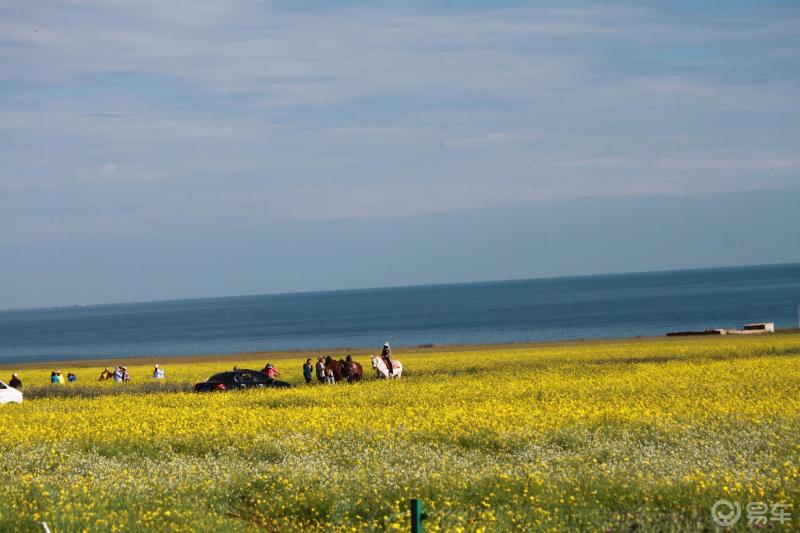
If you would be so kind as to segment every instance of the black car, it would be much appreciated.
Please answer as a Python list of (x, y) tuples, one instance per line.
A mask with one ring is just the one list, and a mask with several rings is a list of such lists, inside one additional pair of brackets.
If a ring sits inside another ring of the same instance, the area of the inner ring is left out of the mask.
[(244, 369), (219, 373), (212, 376), (206, 381), (195, 385), (194, 390), (198, 392), (224, 391), (231, 390), (241, 390), (255, 388), (288, 388), (292, 386), (288, 383), (279, 381), (269, 377), (264, 373), (260, 371)]

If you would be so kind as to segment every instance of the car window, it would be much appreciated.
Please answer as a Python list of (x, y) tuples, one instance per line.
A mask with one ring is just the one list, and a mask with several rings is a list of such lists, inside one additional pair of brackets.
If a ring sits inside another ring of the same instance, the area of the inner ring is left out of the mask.
[(0, 389), (5, 389), (7, 388), (5, 384), (4, 383), (0, 381)]
[(238, 382), (253, 382), (254, 380), (253, 375), (249, 373), (243, 373), (236, 375), (234, 379)]
[(265, 383), (273, 381), (274, 380), (265, 374), (260, 372), (254, 375), (254, 377), (255, 381), (263, 383)]

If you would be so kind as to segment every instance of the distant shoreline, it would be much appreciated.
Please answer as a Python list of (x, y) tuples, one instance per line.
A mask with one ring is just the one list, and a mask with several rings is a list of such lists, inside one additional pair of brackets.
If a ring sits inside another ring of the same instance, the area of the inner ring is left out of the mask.
[[(116, 357), (103, 357), (84, 359), (69, 358), (23, 362), (0, 362), (0, 373), (20, 369), (52, 368), (58, 366), (68, 366), (72, 368), (87, 368), (113, 366), (120, 364), (143, 365), (159, 363), (176, 364), (185, 364), (209, 362), (240, 362), (295, 359), (323, 355), (345, 355), (364, 356), (380, 353), (380, 344), (373, 348), (346, 348), (303, 349), (272, 351), (262, 351), (189, 355), (182, 354), (164, 356), (150, 355), (135, 355)], [(398, 354), (409, 355), (424, 353), (443, 353), (510, 349), (515, 350), (529, 348), (533, 349), (548, 346), (582, 346), (647, 342), (663, 342), (667, 343), (700, 341), (731, 340), (726, 336), (685, 336), (669, 337), (665, 336), (642, 336), (611, 338), (573, 339), (550, 341), (507, 343), (447, 344), (435, 345), (393, 346), (393, 351)], [(749, 339), (800, 333), (800, 328), (777, 329), (775, 333), (736, 337), (746, 342)]]

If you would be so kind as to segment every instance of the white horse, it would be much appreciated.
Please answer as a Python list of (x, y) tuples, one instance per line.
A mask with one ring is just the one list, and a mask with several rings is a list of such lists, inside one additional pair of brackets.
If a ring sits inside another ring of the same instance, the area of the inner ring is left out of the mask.
[(390, 375), (386, 364), (382, 357), (370, 356), (372, 366), (375, 370), (378, 378), (382, 378), (386, 379), (391, 378), (400, 378), (402, 373), (402, 362), (393, 359), (393, 373)]

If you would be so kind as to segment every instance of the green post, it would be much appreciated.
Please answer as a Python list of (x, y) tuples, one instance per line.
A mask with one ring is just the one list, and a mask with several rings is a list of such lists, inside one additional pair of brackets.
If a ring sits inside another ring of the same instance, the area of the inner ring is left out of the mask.
[(421, 500), (417, 499), (410, 499), (411, 521), (411, 533), (422, 533), (422, 523), (423, 517), (422, 508), (422, 504)]

